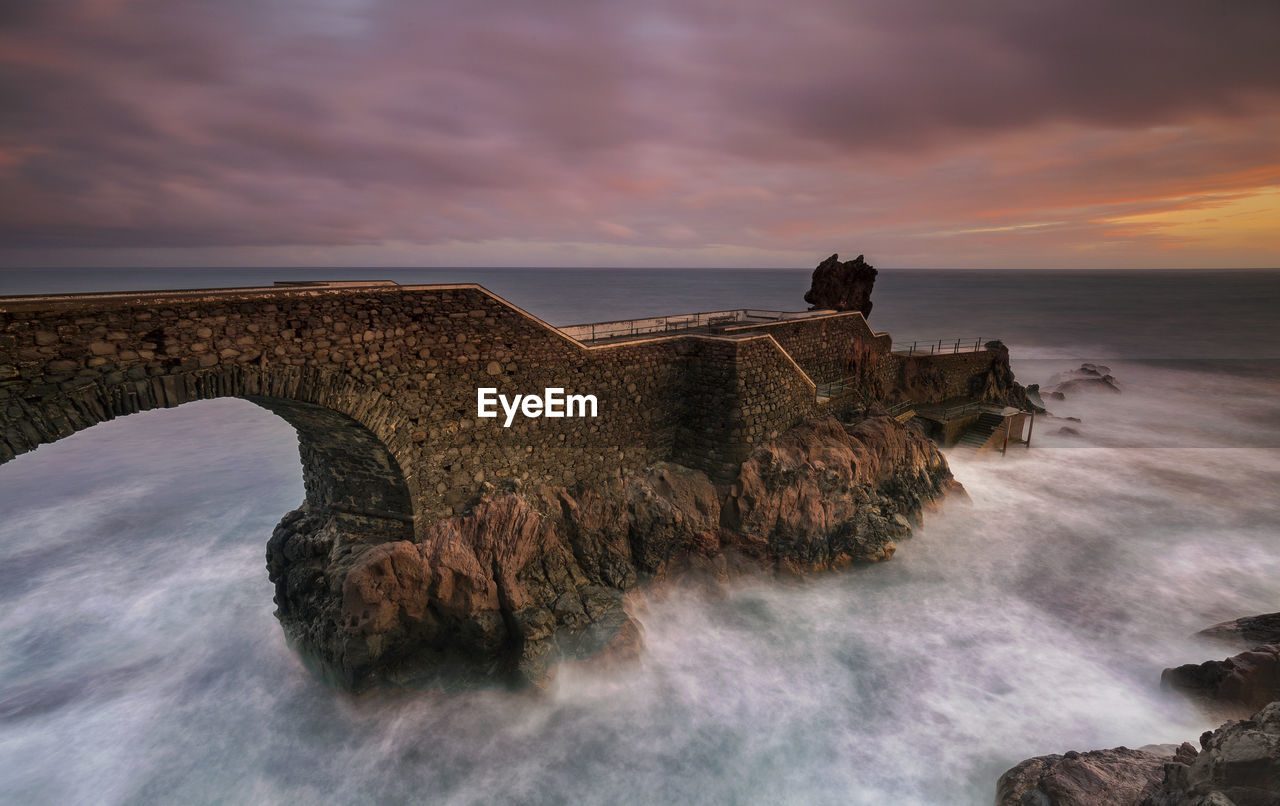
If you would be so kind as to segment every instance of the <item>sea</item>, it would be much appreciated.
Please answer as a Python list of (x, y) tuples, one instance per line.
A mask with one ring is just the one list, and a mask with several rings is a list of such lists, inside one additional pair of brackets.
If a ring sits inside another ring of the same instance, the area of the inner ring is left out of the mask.
[[(743, 580), (717, 592), (678, 587), (650, 597), (640, 615), (646, 648), (639, 662), (615, 669), (565, 668), (546, 690), (380, 690), (356, 697), (325, 685), (291, 651), (275, 618), (263, 550), (276, 521), (304, 498), (296, 437), (286, 422), (244, 400), (220, 399), (138, 414), (99, 425), (0, 465), (0, 804), (989, 804), (1000, 773), (1030, 755), (1192, 741), (1219, 721), (1159, 687), (1162, 668), (1235, 653), (1195, 634), (1216, 622), (1280, 609), (1280, 271), (979, 271), (882, 269), (869, 322), (898, 342), (998, 338), (1009, 346), (1019, 381), (1044, 384), (1084, 362), (1107, 366), (1121, 392), (1073, 393), (1036, 419), (1030, 447), (949, 458), (971, 501), (947, 502), (886, 562), (797, 581)], [(476, 282), (556, 325), (740, 307), (803, 310), (808, 270), (492, 269), (0, 270), (0, 295), (260, 285), (296, 279), (373, 279), (412, 283)]]

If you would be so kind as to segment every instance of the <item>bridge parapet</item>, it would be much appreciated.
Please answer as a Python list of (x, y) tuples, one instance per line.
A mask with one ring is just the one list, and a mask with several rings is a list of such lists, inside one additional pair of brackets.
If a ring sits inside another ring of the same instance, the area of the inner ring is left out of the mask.
[[(517, 479), (565, 487), (596, 482), (664, 460), (676, 461), (728, 482), (754, 446), (816, 412), (816, 384), (844, 378), (851, 349), (891, 358), (889, 335), (873, 333), (860, 313), (813, 312), (770, 320), (719, 323), (724, 333), (659, 333), (615, 343), (586, 344), (476, 285), (400, 286), (393, 283), (293, 283), (274, 287), (0, 298), (0, 462), (115, 416), (212, 397), (240, 396), (273, 410), (299, 428), (310, 505), (336, 511), (378, 513), (420, 524), (463, 507), (487, 485)], [(506, 394), (529, 394), (556, 387), (598, 398), (597, 418), (517, 418), (509, 425), (475, 416), (479, 387), (493, 387)]]

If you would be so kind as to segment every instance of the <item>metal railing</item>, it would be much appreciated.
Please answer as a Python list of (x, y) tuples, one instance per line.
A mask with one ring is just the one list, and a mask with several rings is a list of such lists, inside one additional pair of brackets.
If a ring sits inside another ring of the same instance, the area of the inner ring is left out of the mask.
[(935, 341), (918, 341), (894, 343), (892, 347), (892, 352), (903, 355), (927, 355), (948, 354), (968, 352), (979, 352), (986, 349), (981, 338), (958, 338), (954, 339), (939, 339)]
[(863, 385), (858, 378), (850, 377), (824, 383), (816, 384), (816, 397), (821, 401), (843, 396), (857, 392), (865, 394)]
[(807, 312), (791, 312), (756, 309), (736, 309), (650, 317), (566, 326), (558, 328), (562, 332), (584, 343), (616, 338), (660, 334), (706, 328), (722, 327), (737, 324), (752, 324), (812, 316)]
[(957, 405), (938, 410), (935, 409), (928, 412), (928, 416), (932, 419), (947, 421), (982, 411), (991, 406), (991, 404), (985, 402), (977, 401)]

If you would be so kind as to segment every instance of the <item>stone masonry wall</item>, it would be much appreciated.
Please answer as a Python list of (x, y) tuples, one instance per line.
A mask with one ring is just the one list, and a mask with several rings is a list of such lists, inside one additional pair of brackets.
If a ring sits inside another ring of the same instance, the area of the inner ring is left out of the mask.
[[(674, 460), (726, 481), (753, 448), (818, 410), (812, 380), (799, 368), (838, 378), (831, 345), (873, 336), (861, 315), (844, 315), (759, 327), (737, 338), (681, 335), (586, 348), (477, 286), (402, 287), (389, 284), (0, 299), (0, 462), (112, 417), (209, 397), (244, 397), (281, 415), (299, 430), (309, 505), (419, 530), (438, 517), (458, 510), (487, 484), (519, 479), (565, 487), (593, 483), (664, 460)], [(511, 426), (476, 416), (476, 389), (493, 386), (503, 394), (539, 394), (546, 386), (598, 397), (598, 418), (516, 418)], [(966, 384), (970, 365), (963, 359), (939, 364), (956, 389)]]
[(970, 396), (970, 381), (976, 376), (985, 375), (991, 368), (995, 354), (988, 350), (979, 351), (917, 356), (895, 356), (896, 361), (889, 372), (897, 376), (890, 385), (902, 389), (912, 388), (918, 390), (924, 386), (915, 379), (921, 379), (928, 382), (930, 395), (915, 394), (912, 398), (915, 402), (930, 403)]
[(735, 328), (731, 331), (750, 331), (770, 334), (815, 383), (823, 383), (843, 379), (848, 373), (849, 348), (856, 344), (875, 352), (888, 353), (891, 348), (891, 337), (887, 334), (874, 334), (861, 312), (844, 312), (818, 318), (784, 321), (762, 325)]

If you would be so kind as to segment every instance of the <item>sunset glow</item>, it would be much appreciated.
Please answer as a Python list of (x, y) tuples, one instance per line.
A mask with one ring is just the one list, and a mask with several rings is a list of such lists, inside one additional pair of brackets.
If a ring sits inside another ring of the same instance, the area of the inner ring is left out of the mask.
[(831, 251), (865, 252), (882, 265), (908, 267), (1275, 267), (1280, 263), (1280, 56), (1273, 43), (1280, 16), (1276, 3), (1000, 3), (979, 14), (942, 1), (737, 3), (732, 12), (712, 3), (421, 3), (404, 0), (255, 3), (21, 1), (0, 17), (0, 80), (6, 108), (0, 127), (0, 265), (807, 266)]

